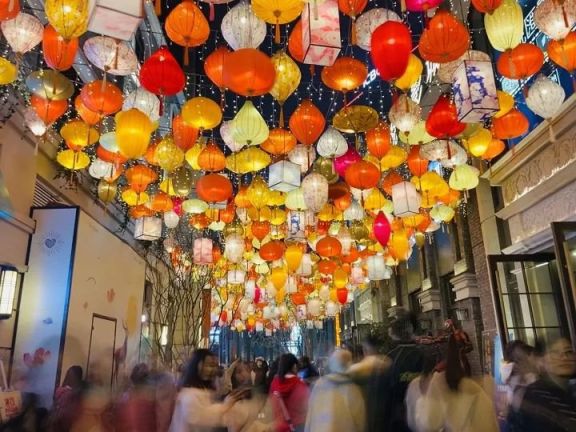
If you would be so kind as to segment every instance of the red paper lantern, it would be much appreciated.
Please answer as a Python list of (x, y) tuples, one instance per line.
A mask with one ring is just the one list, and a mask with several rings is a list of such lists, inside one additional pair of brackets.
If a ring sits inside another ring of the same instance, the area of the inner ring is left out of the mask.
[(199, 131), (193, 127), (185, 123), (180, 115), (178, 115), (173, 118), (172, 123), (172, 128), (174, 140), (175, 144), (184, 151), (189, 149), (194, 146), (197, 140), (199, 135)]
[(253, 221), (251, 225), (251, 231), (255, 238), (261, 241), (269, 234), (270, 230), (270, 222), (268, 221)]
[(295, 60), (299, 62), (303, 62), (305, 55), (303, 48), (302, 27), (302, 21), (298, 20), (294, 26), (290, 34), (288, 41), (288, 50), (290, 54)]
[(19, 0), (0, 0), (0, 21), (10, 20), (15, 18), (19, 14), (20, 10), (20, 4)]
[(357, 189), (364, 190), (373, 188), (377, 186), (380, 178), (380, 171), (373, 163), (362, 160), (353, 164), (346, 169), (345, 176), (346, 183)]
[(67, 40), (60, 36), (54, 28), (49, 24), (44, 28), (42, 44), (42, 48), (45, 61), (50, 68), (61, 71), (67, 70), (73, 65), (78, 48), (78, 38), (74, 38)]
[(497, 71), (506, 78), (513, 79), (525, 79), (538, 72), (541, 68), (544, 62), (544, 55), (541, 49), (536, 45), (528, 43), (521, 43), (514, 48), (506, 51), (500, 55), (497, 61)]
[(338, 302), (343, 305), (347, 303), (348, 295), (348, 290), (345, 288), (339, 288), (336, 290), (336, 294)]
[(196, 188), (197, 194), (199, 198), (207, 202), (220, 202), (227, 201), (232, 196), (233, 192), (232, 184), (228, 178), (228, 177), (218, 174), (212, 173), (202, 177), (197, 181)]
[(291, 299), (293, 304), (297, 306), (306, 304), (305, 294), (298, 292), (296, 293), (291, 294)]
[(410, 151), (407, 158), (407, 164), (411, 173), (415, 176), (419, 177), (423, 175), (428, 169), (428, 160), (420, 157), (420, 145), (416, 145), (411, 147)]
[(529, 121), (523, 113), (517, 109), (515, 107), (505, 115), (499, 118), (494, 118), (492, 124), (492, 132), (494, 137), (500, 139), (511, 139), (519, 137), (527, 133), (529, 129)]
[(385, 156), (391, 147), (391, 141), (390, 130), (388, 125), (385, 121), (380, 121), (376, 127), (366, 132), (365, 137), (368, 151), (374, 156), (380, 159)]
[(225, 87), (224, 82), (224, 66), (225, 60), (230, 52), (225, 46), (220, 46), (215, 50), (207, 56), (204, 62), (204, 70), (209, 79), (219, 88), (222, 89)]
[(551, 40), (547, 47), (547, 52), (551, 60), (556, 64), (571, 74), (576, 70), (576, 31), (572, 31), (562, 40)]
[(224, 70), (224, 81), (225, 87), (240, 95), (248, 97), (258, 96), (266, 94), (274, 85), (276, 74), (274, 66), (270, 58), (265, 54), (257, 49), (245, 48), (230, 53), (226, 58), (226, 66)]
[(83, 105), (88, 109), (103, 116), (111, 115), (117, 112), (122, 108), (123, 100), (123, 93), (117, 86), (110, 82), (100, 80), (96, 80), (86, 84), (85, 84), (80, 93)]
[(38, 116), (44, 123), (46, 125), (50, 125), (59, 118), (67, 111), (68, 107), (68, 99), (60, 100), (50, 100), (44, 99), (38, 96), (33, 94), (31, 97), (31, 105), (34, 110)]
[(412, 37), (409, 28), (403, 23), (392, 21), (388, 21), (381, 25), (372, 33), (371, 42), (371, 50), (370, 54), (373, 63), (377, 69), (382, 79), (388, 81), (392, 81), (402, 76), (406, 70), (412, 49)]
[(456, 60), (460, 57), (469, 49), (470, 41), (469, 33), (465, 26), (452, 14), (443, 10), (438, 10), (434, 17), (432, 18), (423, 32), (419, 42), (419, 52), (423, 59), (433, 62), (440, 63), (445, 63)]
[(266, 261), (274, 261), (278, 260), (282, 258), (285, 250), (285, 246), (283, 242), (275, 240), (277, 241), (271, 241), (266, 243), (262, 245), (260, 249), (259, 254), (262, 259)]
[(391, 234), (391, 227), (390, 223), (387, 218), (381, 210), (374, 220), (373, 227), (374, 236), (380, 244), (384, 247), (386, 247), (390, 238)]
[(316, 142), (324, 130), (325, 126), (325, 118), (321, 111), (313, 104), (311, 100), (307, 99), (303, 100), (291, 116), (289, 122), (289, 126), (291, 131), (300, 143), (307, 145), (311, 145)]
[(338, 6), (340, 11), (345, 14), (353, 18), (357, 17), (365, 8), (369, 0), (338, 0)]
[(492, 14), (496, 8), (498, 8), (502, 2), (502, 0), (470, 0), (475, 9), (480, 12), (486, 14)]
[(321, 256), (326, 258), (335, 257), (340, 255), (342, 250), (342, 246), (340, 242), (337, 238), (330, 236), (326, 236), (319, 240), (316, 245), (316, 252)]
[(437, 138), (444, 138), (453, 137), (463, 132), (467, 125), (458, 121), (458, 116), (456, 107), (450, 96), (446, 94), (442, 94), (439, 98), (430, 112), (426, 121), (426, 129), (429, 134)]
[(160, 96), (171, 96), (176, 94), (183, 90), (186, 82), (185, 76), (180, 66), (167, 47), (161, 47), (144, 62), (140, 70), (140, 81), (143, 87), (150, 92)]
[(274, 155), (281, 155), (289, 153), (296, 145), (297, 143), (296, 137), (289, 131), (285, 129), (281, 128), (275, 128), (270, 131), (268, 139), (259, 146), (267, 152)]

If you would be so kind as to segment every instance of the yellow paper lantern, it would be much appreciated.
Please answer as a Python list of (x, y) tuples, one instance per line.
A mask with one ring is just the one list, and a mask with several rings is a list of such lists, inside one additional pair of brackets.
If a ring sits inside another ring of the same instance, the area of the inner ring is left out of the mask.
[(255, 209), (260, 209), (265, 206), (268, 202), (270, 191), (266, 182), (261, 176), (256, 176), (252, 181), (250, 185), (247, 190), (247, 195), (248, 199), (252, 205)]
[(161, 168), (168, 172), (170, 172), (181, 166), (184, 160), (184, 152), (176, 145), (172, 136), (166, 136), (157, 146), (154, 153), (155, 160)]
[(454, 209), (444, 204), (441, 204), (434, 207), (430, 212), (430, 216), (435, 222), (440, 223), (442, 222), (447, 223), (451, 221), (454, 217), (455, 213)]
[(282, 192), (275, 190), (270, 190), (269, 200), (268, 205), (275, 207), (281, 206), (285, 204), (286, 199), (286, 195)]
[(280, 120), (280, 127), (283, 127), (284, 120), (282, 107), (284, 103), (294, 92), (298, 87), (301, 81), (301, 72), (299, 67), (293, 59), (283, 50), (273, 55), (271, 59), (276, 72), (276, 78), (273, 86), (269, 93), (278, 101), (281, 107)]
[(278, 208), (271, 209), (270, 223), (275, 226), (279, 226), (286, 222), (287, 217), (286, 212), (285, 210), (279, 208)]
[(54, 28), (63, 38), (68, 40), (75, 37), (79, 37), (87, 31), (89, 16), (89, 4), (88, 0), (46, 0), (44, 6), (46, 16), (49, 22)]
[(374, 128), (377, 127), (379, 120), (378, 112), (371, 107), (363, 105), (352, 105), (343, 108), (333, 117), (333, 126), (338, 130), (345, 133), (356, 133), (365, 132)]
[(294, 273), (299, 267), (303, 257), (304, 253), (303, 249), (301, 245), (294, 244), (287, 247), (285, 253), (284, 257), (288, 267), (289, 272)]
[(243, 150), (238, 153), (234, 153), (226, 158), (226, 168), (235, 173), (242, 174), (259, 171), (267, 167), (271, 161), (270, 155), (262, 150), (258, 147), (250, 147)]
[(304, 5), (303, 0), (252, 0), (252, 9), (255, 15), (259, 18), (270, 24), (275, 25), (275, 42), (280, 44), (280, 25), (288, 23), (296, 19), (302, 12)]
[(16, 80), (18, 72), (16, 66), (6, 59), (0, 56), (0, 85), (6, 85), (11, 83)]
[(368, 195), (364, 200), (364, 209), (370, 211), (377, 212), (382, 210), (386, 213), (392, 214), (393, 205), (392, 201), (385, 198), (381, 191), (377, 188), (373, 188)]
[(113, 201), (116, 195), (117, 191), (117, 182), (108, 182), (103, 179), (98, 182), (97, 192), (99, 199), (105, 203), (109, 203)]
[(211, 99), (203, 97), (194, 97), (185, 103), (182, 108), (181, 115), (184, 122), (189, 125), (199, 130), (211, 130), (220, 124), (222, 120), (222, 112), (219, 105)]
[(336, 269), (333, 275), (333, 280), (334, 286), (336, 289), (345, 288), (348, 282), (348, 274), (341, 268), (337, 268), (339, 269)]
[(495, 118), (499, 118), (507, 114), (515, 105), (515, 101), (513, 97), (509, 94), (503, 91), (498, 90), (497, 95), (500, 109), (494, 116)]
[(122, 200), (129, 206), (133, 207), (134, 206), (145, 204), (149, 201), (149, 195), (145, 192), (139, 193), (129, 187), (122, 192), (121, 196)]
[(406, 91), (409, 89), (417, 82), (421, 75), (423, 70), (423, 65), (420, 59), (414, 54), (410, 54), (408, 65), (403, 75), (394, 82), (394, 85), (400, 89)]
[(116, 125), (116, 140), (119, 151), (122, 155), (128, 158), (137, 158), (143, 155), (146, 151), (150, 142), (151, 133), (153, 132), (154, 126), (151, 120), (146, 115), (136, 108), (125, 111), (118, 112), (115, 117)]
[(201, 168), (198, 163), (198, 159), (200, 154), (204, 149), (207, 146), (204, 144), (200, 144), (200, 143), (195, 145), (191, 148), (185, 153), (185, 159), (188, 164), (195, 170), (201, 170)]
[(279, 291), (283, 290), (286, 283), (288, 277), (288, 273), (284, 267), (276, 267), (271, 270), (270, 279), (274, 287)]
[(97, 142), (100, 136), (97, 130), (81, 120), (71, 120), (64, 125), (60, 130), (60, 134), (70, 148), (74, 150), (80, 150)]
[(87, 167), (90, 163), (90, 159), (88, 155), (80, 151), (76, 151), (69, 149), (62, 151), (58, 153), (56, 158), (57, 162), (65, 168), (71, 170), (75, 171), (83, 169)]
[(255, 107), (251, 100), (247, 100), (243, 106), (234, 117), (232, 125), (232, 136), (235, 142), (245, 145), (257, 145), (262, 143), (268, 139), (269, 133), (269, 129), (265, 121), (262, 116)]
[(400, 141), (406, 144), (413, 145), (421, 145), (433, 141), (435, 138), (427, 133), (426, 128), (426, 122), (423, 120), (421, 120), (411, 129), (406, 133), (400, 133), (399, 136)]
[(504, 52), (515, 47), (521, 42), (523, 34), (523, 15), (521, 6), (514, 0), (503, 0), (499, 7), (491, 14), (485, 14), (484, 19), (485, 27), (487, 35), (491, 44), (496, 50)]
[(416, 187), (416, 188), (422, 192), (422, 198), (429, 197), (437, 197), (445, 195), (449, 192), (449, 187), (445, 180), (437, 173), (434, 171), (428, 171), (420, 177), (413, 177), (411, 181)]
[(406, 233), (404, 230), (392, 233), (391, 237), (388, 244), (388, 248), (390, 255), (399, 261), (405, 261), (409, 258), (411, 249), (409, 241)]
[(326, 203), (318, 213), (318, 220), (325, 222), (333, 221), (338, 220), (342, 220), (343, 216), (342, 215), (342, 211), (338, 209), (332, 204)]
[(487, 150), (490, 143), (492, 139), (492, 134), (489, 129), (481, 128), (479, 131), (467, 140), (467, 147), (469, 151), (473, 156), (477, 157), (481, 157)]
[(455, 167), (449, 179), (449, 184), (450, 188), (461, 191), (474, 189), (479, 183), (479, 171), (478, 169), (467, 164), (463, 164)]
[(399, 166), (406, 161), (407, 157), (407, 152), (402, 148), (398, 146), (392, 146), (385, 156), (381, 159), (381, 166), (383, 170), (391, 169), (395, 168)]

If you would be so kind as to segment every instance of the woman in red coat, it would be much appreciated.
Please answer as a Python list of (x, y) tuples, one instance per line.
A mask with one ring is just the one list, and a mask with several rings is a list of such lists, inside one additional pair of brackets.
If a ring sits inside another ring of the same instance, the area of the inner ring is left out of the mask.
[(277, 432), (303, 431), (305, 426), (309, 395), (309, 390), (307, 385), (297, 376), (298, 368), (298, 359), (292, 354), (284, 354), (279, 358), (278, 371), (271, 384), (270, 394), (275, 420)]

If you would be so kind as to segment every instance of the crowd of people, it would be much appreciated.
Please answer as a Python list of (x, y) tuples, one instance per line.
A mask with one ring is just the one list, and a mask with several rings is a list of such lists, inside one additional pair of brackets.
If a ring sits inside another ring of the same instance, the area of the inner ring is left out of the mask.
[(221, 367), (215, 354), (205, 349), (196, 350), (180, 376), (153, 372), (144, 364), (136, 365), (130, 377), (130, 386), (114, 400), (85, 383), (79, 366), (71, 367), (55, 394), (53, 406), (42, 422), (25, 422), (3, 425), (6, 431), (94, 432), (109, 431), (132, 432), (312, 432), (497, 432), (576, 432), (576, 355), (569, 341), (559, 338), (541, 351), (520, 341), (511, 342), (506, 348), (502, 374), (507, 389), (504, 408), (495, 404), (491, 389), (487, 389), (483, 382), (473, 377), (466, 357), (471, 345), (456, 330), (450, 333), (445, 349), (438, 350), (416, 341), (410, 321), (398, 320), (389, 327), (394, 347), (386, 354), (379, 353), (374, 340), (368, 337), (363, 346), (363, 358), (354, 363), (351, 351), (336, 349), (327, 360), (326, 373), (321, 374), (312, 361), (305, 357), (298, 359), (291, 353), (283, 354), (269, 365), (262, 357), (250, 362), (238, 359), (225, 369)]

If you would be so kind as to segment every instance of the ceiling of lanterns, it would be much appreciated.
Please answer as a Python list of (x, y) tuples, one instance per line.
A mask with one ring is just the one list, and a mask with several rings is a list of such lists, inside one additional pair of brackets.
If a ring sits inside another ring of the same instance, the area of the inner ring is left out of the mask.
[[(84, 3), (80, 0), (0, 0), (0, 19), (14, 15), (14, 6), (46, 23), (48, 14), (55, 28), (80, 37), (76, 57), (63, 67), (62, 40), (32, 22), (11, 25), (22, 16), (2, 22), (5, 39), (0, 72), (1, 82), (36, 95), (27, 99), (27, 126), (40, 137), (48, 129), (58, 131), (63, 140), (57, 161), (68, 170), (86, 172), (96, 179), (100, 200), (120, 203), (134, 222), (137, 239), (163, 239), (165, 253), (176, 270), (188, 272), (193, 264), (216, 267), (216, 293), (231, 292), (242, 305), (242, 313), (229, 312), (224, 320), (237, 328), (278, 327), (296, 319), (286, 311), (299, 310), (299, 317), (312, 319), (334, 314), (365, 281), (390, 278), (391, 267), (407, 260), (426, 235), (451, 220), (487, 162), (506, 149), (503, 140), (521, 137), (530, 129), (525, 107), (543, 118), (551, 119), (566, 95), (562, 87), (546, 76), (565, 79), (576, 67), (575, 0), (540, 2), (533, 19), (549, 47), (526, 43), (522, 10), (514, 0), (472, 0), (477, 11), (468, 12), (468, 4), (436, 1), (328, 0), (303, 3), (298, 0), (252, 1), (253, 15), (240, 14), (226, 24), (234, 10), (251, 3), (221, 0), (144, 2), (144, 19), (136, 25), (126, 14), (112, 33), (132, 28), (134, 34), (124, 43), (72, 28), (53, 11), (72, 10)], [(515, 100), (495, 87), (501, 76), (524, 85), (525, 93)], [(300, 58), (301, 28), (310, 26), (313, 36), (325, 39), (307, 51), (307, 59)], [(216, 74), (219, 58), (226, 62), (225, 77)], [(35, 33), (45, 43), (39, 47), (28, 46)], [(253, 50), (231, 50), (256, 39)], [(72, 85), (48, 68), (59, 68)], [(18, 43), (26, 53), (16, 54)], [(308, 19), (300, 24), (301, 10)], [(255, 24), (243, 31), (245, 21)], [(31, 33), (19, 39), (24, 28)], [(143, 86), (157, 96), (140, 91)]]

